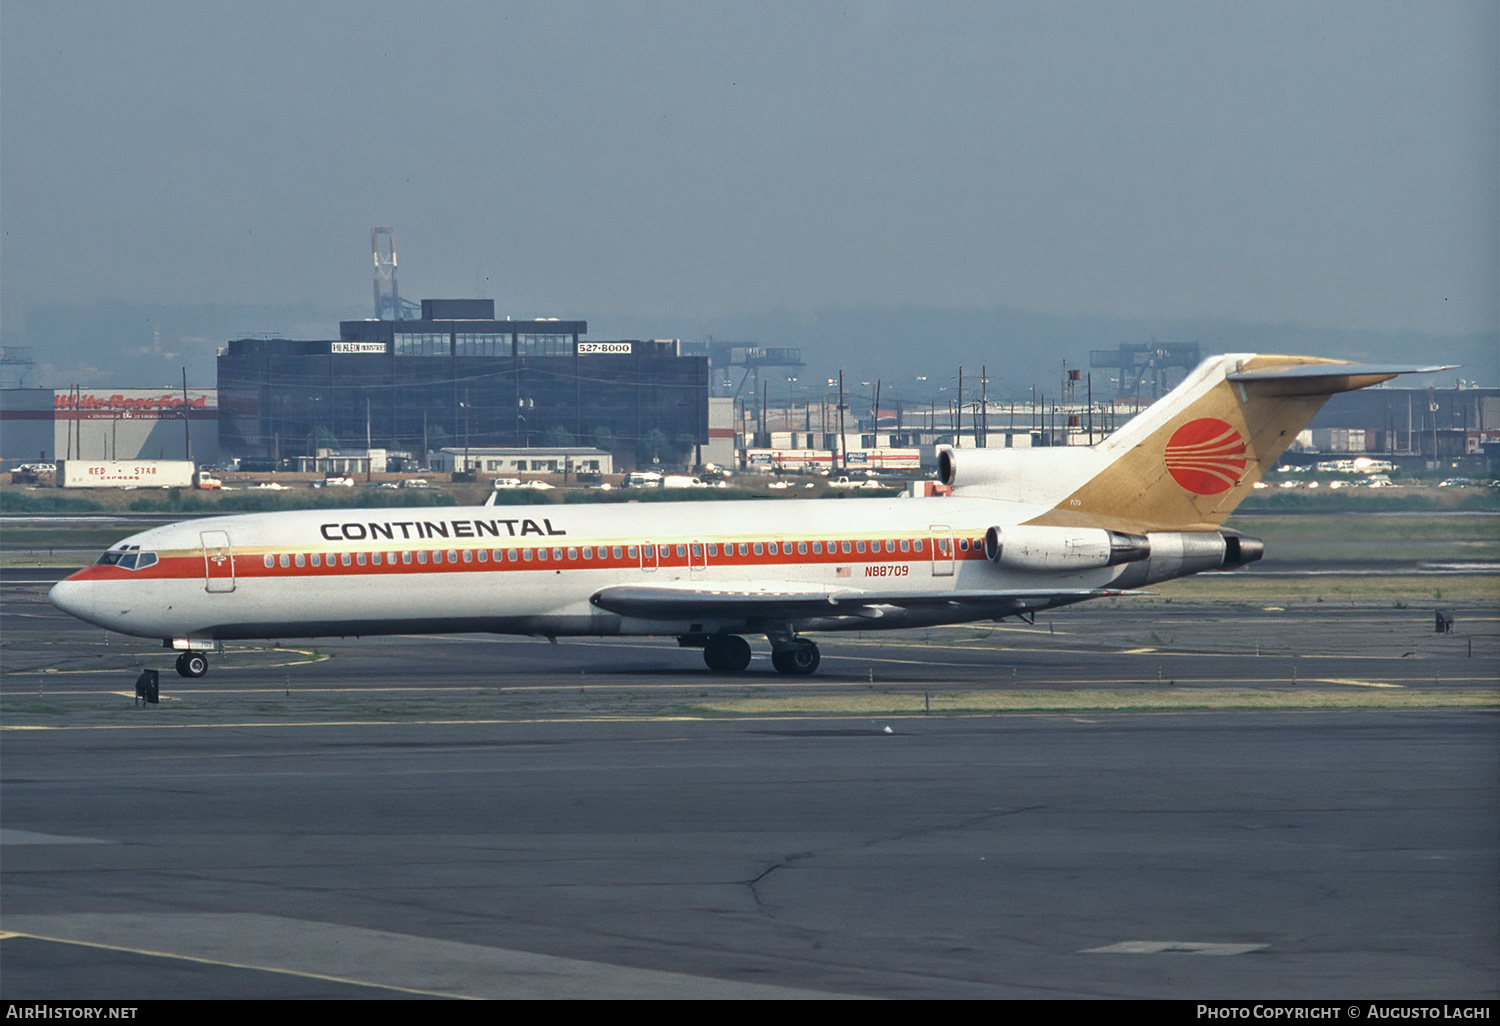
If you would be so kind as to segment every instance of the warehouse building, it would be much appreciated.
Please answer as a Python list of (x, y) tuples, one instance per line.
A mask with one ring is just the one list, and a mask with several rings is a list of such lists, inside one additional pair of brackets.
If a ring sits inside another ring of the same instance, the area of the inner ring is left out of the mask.
[(64, 389), (18, 388), (0, 390), (0, 458), (9, 466), (18, 463), (50, 463), (60, 460), (192, 459), (200, 464), (216, 463), (219, 451), (217, 398), (215, 390), (152, 388), (82, 388)]
[(677, 340), (588, 341), (586, 321), (494, 319), (493, 300), (423, 300), (420, 320), (341, 321), (339, 340), (238, 339), (227, 344), (218, 357), (221, 446), (227, 456), (281, 460), (315, 454), (318, 449), (384, 447), (423, 453), (454, 447), (592, 446), (612, 451), (620, 464), (689, 462), (708, 439), (708, 366), (706, 358), (680, 355)]

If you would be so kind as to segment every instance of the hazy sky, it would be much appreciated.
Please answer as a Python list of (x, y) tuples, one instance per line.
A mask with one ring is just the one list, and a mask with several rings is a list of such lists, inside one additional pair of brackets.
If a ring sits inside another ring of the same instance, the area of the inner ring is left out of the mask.
[(9, 319), (30, 305), (121, 298), (153, 303), (329, 303), (366, 316), (371, 307), (370, 227), (396, 228), (405, 297), (484, 295), (512, 316), (709, 316), (873, 304), (1028, 310), (1113, 317), (1201, 317), (1438, 334), (1495, 330), (1500, 314), (1500, 5), (1490, 2), (815, 3), (103, 2), (0, 1), (0, 307)]

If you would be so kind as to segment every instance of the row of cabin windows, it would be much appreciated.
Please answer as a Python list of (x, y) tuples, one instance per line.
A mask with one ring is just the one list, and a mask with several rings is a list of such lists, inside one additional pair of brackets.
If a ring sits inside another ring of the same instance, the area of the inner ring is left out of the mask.
[[(326, 556), (326, 566), (374, 565), (466, 563), (551, 561), (602, 560), (639, 559), (643, 551), (646, 558), (686, 558), (691, 547), (693, 558), (714, 557), (720, 556), (720, 544), (691, 543), (636, 546), (590, 546), (546, 549), (504, 549), (422, 550), (393, 553), (369, 552), (330, 554)], [(924, 552), (921, 538), (879, 541), (728, 543), (722, 546), (724, 556), (773, 555), (818, 555), (827, 554), (863, 554)], [(264, 567), (323, 567), (325, 558), (321, 553), (299, 554), (264, 555)], [(938, 539), (938, 554), (945, 554), (951, 550), (946, 539)], [(960, 538), (957, 547), (966, 552), (971, 548), (970, 539)], [(974, 539), (971, 547), (977, 551), (982, 548), (982, 540)]]
[[(371, 552), (328, 554), (326, 558), (321, 553), (264, 555), (265, 568), (283, 567), (372, 565), (470, 563), (504, 562), (558, 561), (595, 560), (596, 550), (591, 546), (545, 549), (466, 549), (391, 553)], [(723, 556), (770, 555), (797, 555), (823, 555), (826, 549), (823, 541), (804, 542), (728, 543), (723, 546)], [(827, 554), (873, 553), (923, 552), (923, 540), (903, 540), (826, 542)], [(157, 554), (129, 549), (106, 551), (97, 562), (130, 570), (143, 569), (157, 563)], [(686, 558), (691, 547), (693, 559), (703, 559), (705, 546), (701, 543), (644, 546), (645, 558)], [(597, 547), (598, 560), (638, 559), (643, 547), (633, 546)], [(982, 550), (982, 539), (960, 538), (957, 545), (961, 551)], [(937, 539), (937, 554), (946, 555), (951, 551), (947, 539)], [(717, 543), (706, 544), (707, 557), (719, 557), (721, 548)]]

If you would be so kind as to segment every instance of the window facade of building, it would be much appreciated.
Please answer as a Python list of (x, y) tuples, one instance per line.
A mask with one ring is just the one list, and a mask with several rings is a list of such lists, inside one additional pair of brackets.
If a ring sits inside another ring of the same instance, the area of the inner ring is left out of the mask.
[(615, 451), (619, 464), (631, 464), (646, 445), (654, 454), (664, 442), (680, 454), (708, 441), (708, 369), (705, 357), (678, 357), (675, 344), (650, 341), (579, 343), (588, 326), (582, 321), (495, 321), (489, 301), (424, 301), (422, 321), (354, 321), (341, 323), (339, 340), (242, 339), (229, 342), (219, 357), (220, 447), (225, 456), (282, 459), (313, 455), (320, 448), (375, 446), (413, 452), (435, 451), (448, 446), (503, 447), (602, 445)]

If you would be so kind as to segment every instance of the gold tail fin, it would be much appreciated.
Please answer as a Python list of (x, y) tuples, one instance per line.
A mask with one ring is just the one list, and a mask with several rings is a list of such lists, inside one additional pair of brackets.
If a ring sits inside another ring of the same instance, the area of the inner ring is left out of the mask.
[(1220, 526), (1333, 394), (1377, 384), (1401, 373), (1424, 373), (1448, 368), (1353, 364), (1305, 356), (1232, 355), (1212, 358), (1197, 368), (1184, 382), (1096, 447), (1101, 455), (1114, 456), (1105, 468), (1032, 523), (1101, 526), (1119, 530), (1210, 530)]

